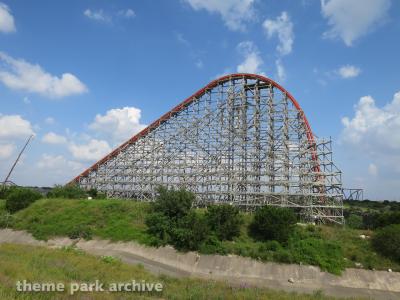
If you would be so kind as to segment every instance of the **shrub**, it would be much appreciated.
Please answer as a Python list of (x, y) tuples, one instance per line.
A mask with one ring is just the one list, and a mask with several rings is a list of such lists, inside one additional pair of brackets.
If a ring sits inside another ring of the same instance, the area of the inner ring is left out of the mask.
[(171, 242), (174, 247), (178, 250), (197, 250), (207, 237), (209, 235), (209, 231), (205, 219), (194, 211), (191, 211), (184, 217), (178, 221), (171, 231)]
[(215, 234), (210, 234), (203, 242), (200, 246), (199, 248), (199, 252), (205, 254), (213, 254), (217, 253), (223, 255), (227, 254), (227, 250), (222, 243)]
[(91, 188), (87, 193), (87, 195), (93, 198), (94, 199), (105, 199), (107, 198), (105, 193), (101, 192), (100, 192), (95, 188)]
[(155, 201), (152, 206), (154, 211), (162, 213), (170, 219), (179, 219), (187, 215), (192, 206), (195, 196), (194, 194), (190, 192), (183, 189), (177, 191), (175, 190), (169, 190), (161, 186), (158, 190), (159, 195)]
[(377, 230), (372, 239), (372, 244), (375, 250), (386, 257), (391, 258), (395, 260), (400, 262), (400, 224), (394, 224)]
[(35, 191), (25, 188), (16, 188), (18, 189), (13, 189), (7, 196), (5, 208), (11, 213), (14, 213), (29, 206), (31, 204), (42, 197), (43, 196), (39, 193)]
[(365, 214), (363, 217), (363, 224), (364, 228), (369, 229), (374, 229), (388, 226), (394, 224), (400, 224), (400, 211), (392, 211), (388, 212), (376, 212)]
[(101, 260), (106, 263), (111, 264), (118, 264), (122, 261), (117, 257), (111, 256), (101, 256)]
[(362, 218), (363, 220), (363, 228), (366, 229), (373, 229), (377, 228), (377, 221), (379, 214), (380, 213), (374, 212), (372, 213), (368, 213), (364, 214)]
[(362, 229), (363, 225), (363, 218), (361, 216), (353, 214), (350, 214), (346, 221), (347, 225), (351, 228), (356, 229)]
[(287, 242), (289, 236), (293, 231), (295, 227), (296, 221), (296, 216), (293, 211), (287, 208), (276, 207), (272, 206), (264, 206), (256, 211), (254, 218), (249, 227), (250, 235), (256, 239), (261, 240), (275, 240), (281, 243)]
[(17, 189), (20, 189), (20, 187), (16, 186), (0, 186), (0, 199), (7, 199), (8, 195), (13, 191)]
[(8, 228), (12, 226), (14, 218), (14, 215), (13, 215), (8, 212), (4, 211), (0, 211), (0, 228)]
[(77, 239), (81, 238), (86, 239), (88, 240), (92, 238), (93, 232), (92, 228), (87, 224), (78, 224), (72, 228), (68, 234), (68, 237), (72, 239)]
[(336, 274), (340, 274), (345, 267), (345, 262), (343, 258), (343, 250), (338, 242), (330, 241), (325, 240), (311, 237), (305, 239), (301, 239), (291, 238), (288, 246), (291, 257), (291, 262), (294, 262), (314, 265), (318, 265), (323, 270)]
[(194, 194), (184, 190), (175, 191), (164, 188), (159, 188), (159, 195), (152, 205), (152, 212), (147, 216), (145, 221), (148, 228), (147, 232), (156, 239), (151, 242), (155, 245), (161, 245), (170, 244), (179, 250), (197, 250), (207, 237), (209, 232), (207, 224), (204, 217), (190, 209), (194, 200)]
[(146, 216), (145, 222), (148, 228), (147, 232), (157, 239), (153, 241), (154, 245), (158, 246), (167, 244), (170, 240), (170, 233), (172, 225), (170, 220), (164, 214), (157, 212), (153, 212), (155, 213), (151, 213)]
[(71, 185), (60, 186), (62, 185), (56, 185), (47, 195), (48, 198), (56, 198), (77, 199), (84, 199), (87, 197), (87, 193), (77, 185), (69, 184)]
[(98, 192), (96, 188), (91, 188), (87, 193), (87, 195), (93, 198), (96, 198), (98, 194)]
[(215, 232), (216, 236), (221, 240), (231, 240), (240, 234), (240, 227), (243, 222), (242, 216), (241, 216), (238, 208), (227, 204), (219, 205), (209, 206), (205, 215), (208, 224), (211, 230)]

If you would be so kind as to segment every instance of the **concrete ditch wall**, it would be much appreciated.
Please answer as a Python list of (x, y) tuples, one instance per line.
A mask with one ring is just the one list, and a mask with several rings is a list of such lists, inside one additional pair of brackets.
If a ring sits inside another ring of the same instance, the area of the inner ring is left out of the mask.
[(171, 247), (152, 248), (143, 246), (133, 242), (122, 242), (114, 243), (104, 240), (72, 240), (68, 238), (57, 238), (45, 242), (36, 240), (27, 232), (4, 229), (0, 231), (0, 243), (15, 243), (51, 247), (55, 248), (74, 244), (78, 248), (95, 255), (113, 255), (128, 263), (140, 263), (154, 273), (161, 273), (176, 276), (190, 276), (227, 281), (228, 283), (282, 289), (287, 291), (312, 292), (316, 290), (321, 290), (326, 294), (336, 296), (360, 296), (378, 299), (400, 299), (400, 273), (383, 271), (374, 271), (359, 269), (346, 269), (340, 277), (326, 272), (322, 272), (318, 267), (312, 266), (290, 264), (264, 263), (248, 258), (231, 255), (227, 256), (213, 255), (200, 255), (194, 252), (184, 253), (179, 253)]

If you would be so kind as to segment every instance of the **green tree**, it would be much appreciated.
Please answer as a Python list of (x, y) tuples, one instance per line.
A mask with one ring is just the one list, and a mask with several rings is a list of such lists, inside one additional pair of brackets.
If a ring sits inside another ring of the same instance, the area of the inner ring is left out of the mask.
[(171, 235), (171, 242), (177, 250), (198, 250), (200, 246), (205, 240), (209, 234), (209, 230), (206, 222), (204, 217), (198, 214), (194, 211), (190, 211), (188, 214), (178, 221), (176, 225), (172, 228)]
[(147, 230), (152, 236), (156, 238), (155, 243), (157, 245), (164, 245), (170, 242), (171, 239), (170, 236), (173, 225), (173, 224), (169, 218), (163, 214), (159, 212), (154, 212), (149, 214), (148, 214), (145, 220), (145, 222), (148, 228)]
[(279, 207), (271, 206), (264, 206), (256, 211), (254, 218), (252, 222), (249, 227), (250, 235), (259, 240), (275, 240), (281, 243), (286, 243), (290, 235), (293, 231), (296, 223), (296, 215), (291, 209)]
[(13, 189), (7, 196), (5, 208), (11, 213), (14, 213), (29, 206), (31, 204), (42, 197), (43, 196), (39, 193), (35, 191), (25, 188), (16, 188), (18, 189)]
[(78, 185), (74, 184), (69, 184), (64, 186), (60, 185), (56, 185), (47, 195), (48, 198), (57, 198), (76, 199), (84, 199), (88, 196), (85, 190), (81, 189)]
[(153, 209), (155, 212), (159, 212), (165, 215), (170, 219), (179, 219), (187, 215), (189, 212), (195, 199), (195, 195), (192, 193), (183, 189), (179, 190), (169, 190), (164, 187), (160, 187), (158, 190), (159, 195), (153, 204)]
[(394, 224), (386, 227), (380, 228), (382, 229), (377, 230), (372, 239), (372, 244), (375, 250), (386, 257), (391, 258), (399, 262), (400, 262), (400, 224)]
[(185, 190), (171, 190), (161, 187), (158, 191), (159, 195), (152, 205), (152, 212), (147, 216), (145, 221), (148, 228), (148, 232), (155, 238), (154, 244), (159, 245), (170, 244), (179, 250), (197, 250), (208, 235), (208, 227), (205, 218), (192, 209), (192, 205), (195, 198), (194, 194)]
[(238, 208), (234, 206), (226, 204), (221, 205), (217, 205), (209, 206), (205, 215), (208, 224), (211, 230), (215, 232), (216, 236), (221, 240), (231, 240), (240, 234), (240, 228), (243, 221)]
[(356, 229), (362, 229), (363, 225), (363, 220), (362, 216), (361, 216), (354, 214), (350, 214), (346, 220), (346, 224), (351, 228)]

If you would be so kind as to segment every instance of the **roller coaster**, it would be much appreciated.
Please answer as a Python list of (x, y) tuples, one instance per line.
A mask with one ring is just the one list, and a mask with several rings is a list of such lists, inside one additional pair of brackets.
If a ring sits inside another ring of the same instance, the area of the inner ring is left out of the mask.
[(175, 189), (184, 188), (195, 193), (197, 207), (225, 203), (237, 206), (245, 210), (253, 210), (260, 206), (271, 205), (294, 208), (307, 221), (343, 223), (343, 200), (342, 173), (332, 161), (332, 139), (317, 138), (314, 134), (304, 112), (293, 96), (276, 82), (263, 76), (252, 74), (230, 74), (214, 80), (189, 97), (93, 165), (71, 181), (86, 189), (95, 188), (111, 197), (136, 199), (144, 201), (152, 201), (157, 195), (157, 189), (160, 185)]

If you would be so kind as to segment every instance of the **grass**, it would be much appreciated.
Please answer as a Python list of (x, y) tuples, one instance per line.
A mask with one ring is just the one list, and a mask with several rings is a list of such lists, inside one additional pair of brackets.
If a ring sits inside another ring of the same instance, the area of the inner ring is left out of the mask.
[[(367, 269), (386, 270), (390, 268), (394, 271), (400, 272), (400, 263), (387, 258), (375, 252), (371, 243), (370, 238), (374, 233), (370, 230), (358, 230), (345, 227), (340, 227), (320, 226), (321, 236), (327, 240), (337, 240), (342, 246), (343, 254), (346, 259), (345, 267), (356, 267), (356, 263), (360, 263), (362, 267)], [(369, 237), (365, 239), (360, 238), (360, 234)]]
[[(206, 247), (201, 247), (200, 252), (210, 254), (214, 253), (225, 254), (230, 253), (253, 258), (258, 260), (315, 265), (334, 274), (340, 274), (345, 267), (355, 267), (359, 264), (368, 269), (386, 270), (390, 268), (395, 271), (400, 271), (399, 263), (383, 257), (375, 252), (372, 247), (369, 239), (362, 239), (358, 236), (364, 234), (370, 237), (374, 232), (362, 230), (356, 230), (345, 227), (335, 226), (299, 226), (289, 240), (288, 244), (283, 246), (274, 241), (264, 242), (255, 241), (247, 234), (247, 228), (252, 219), (252, 214), (243, 214), (244, 220), (241, 229), (240, 236), (231, 241), (216, 242)], [(149, 203), (121, 200), (81, 200), (59, 199), (41, 199), (13, 216), (12, 227), (19, 230), (26, 230), (38, 239), (46, 240), (58, 236), (81, 237), (89, 239), (95, 237), (117, 241), (134, 241), (146, 245), (153, 245), (153, 237), (146, 232), (145, 217), (149, 211)], [(1, 226), (1, 215), (5, 213), (4, 208), (4, 201), (0, 200), (0, 228)], [(205, 210), (199, 210), (200, 214)]]
[(130, 201), (116, 200), (77, 200), (55, 199), (41, 199), (34, 203), (30, 207), (15, 214), (14, 229), (28, 230), (35, 238), (47, 240), (52, 237), (61, 236), (68, 236), (72, 238), (81, 237), (90, 238), (94, 236), (115, 241), (127, 241), (134, 240), (143, 244), (149, 244), (151, 240), (151, 236), (146, 233), (146, 226), (143, 222), (149, 208), (148, 203)]
[[(49, 249), (41, 247), (25, 246), (10, 244), (1, 244), (0, 249), (0, 300), (20, 299), (143, 299), (147, 298), (168, 299), (247, 299), (306, 300), (327, 300), (335, 298), (324, 296), (321, 292), (317, 292), (313, 295), (305, 295), (250, 287), (242, 285), (235, 287), (219, 282), (188, 278), (178, 279), (165, 276), (156, 276), (149, 273), (140, 265), (127, 265), (122, 263), (117, 259), (97, 257), (70, 248), (58, 249)], [(68, 293), (68, 288), (71, 282), (93, 282), (98, 279), (105, 287), (114, 282), (127, 282), (144, 280), (147, 282), (163, 284), (163, 292), (134, 293), (130, 292), (112, 293), (88, 293), (80, 292), (71, 297)], [(17, 292), (15, 286), (17, 280), (25, 280), (29, 282), (51, 282), (56, 283), (61, 282), (65, 284), (67, 292), (25, 293)]]

